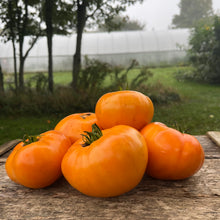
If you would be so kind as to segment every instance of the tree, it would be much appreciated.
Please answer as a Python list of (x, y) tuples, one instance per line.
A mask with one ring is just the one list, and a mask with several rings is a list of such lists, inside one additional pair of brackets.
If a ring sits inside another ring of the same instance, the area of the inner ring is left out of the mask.
[(2, 21), (5, 25), (3, 30), (1, 32), (1, 37), (2, 35), (5, 39), (5, 43), (6, 42), (11, 40), (13, 49), (14, 71), (14, 78), (16, 92), (18, 87), (17, 78), (17, 67), (16, 52), (16, 48), (15, 44), (16, 38), (16, 33), (17, 35), (15, 28), (15, 16), (14, 16), (17, 4), (17, 1), (2, 1), (0, 4), (1, 11), (0, 13), (0, 17)]
[[(13, 47), (15, 65), (14, 66), (16, 74), (16, 57), (15, 42), (18, 42), (19, 52), (19, 88), (22, 89), (24, 88), (24, 64), (27, 57), (30, 51), (33, 47), (37, 40), (41, 34), (40, 21), (36, 19), (38, 16), (36, 15), (37, 11), (33, 8), (39, 3), (35, 0), (2, 0), (0, 3), (0, 17), (2, 21), (4, 26), (2, 34), (5, 37), (6, 41), (12, 41)], [(23, 51), (24, 41), (26, 36), (30, 36), (29, 44), (29, 48), (25, 52)]]
[[(18, 39), (17, 39), (19, 46), (19, 85), (20, 89), (24, 89), (24, 64), (27, 57), (29, 53), (41, 35), (41, 30), (40, 26), (41, 22), (37, 23), (39, 22), (35, 19), (36, 14), (34, 12), (30, 12), (31, 5), (32, 6), (34, 6), (36, 1), (34, 0), (22, 0), (24, 4), (18, 5), (17, 10), (16, 17), (17, 15), (16, 24), (17, 22)], [(25, 52), (23, 51), (24, 41), (26, 36), (32, 37), (29, 41), (29, 47)]]
[(115, 31), (120, 30), (120, 31), (137, 30), (143, 30), (145, 26), (145, 25), (140, 23), (140, 22), (136, 20), (132, 20), (127, 16), (123, 17), (121, 16), (117, 16), (112, 19), (112, 20), (107, 23), (99, 25), (99, 30), (102, 31)]
[(106, 23), (110, 21), (117, 15), (119, 15), (120, 12), (125, 11), (127, 6), (132, 5), (138, 2), (143, 2), (143, 0), (115, 0), (109, 1), (111, 0), (74, 0), (73, 5), (75, 13), (74, 20), (76, 24), (76, 30), (77, 34), (76, 45), (75, 53), (73, 57), (73, 73), (72, 71), (73, 78), (72, 85), (75, 90), (77, 89), (78, 85), (78, 78), (81, 66), (81, 51), (82, 37), (84, 29), (86, 24), (90, 24), (91, 25), (95, 23), (97, 24), (102, 23)]
[(53, 44), (52, 40), (54, 34), (61, 34), (65, 35), (69, 33), (70, 33), (70, 29), (72, 26), (72, 22), (71, 24), (72, 18), (72, 4), (68, 4), (67, 2), (58, 0), (52, 0), (54, 1), (48, 0), (44, 0), (42, 1), (43, 5), (43, 20), (45, 21), (46, 27), (47, 44), (48, 48), (48, 83), (49, 91), (53, 92), (53, 58), (52, 60), (53, 55), (52, 48), (53, 48)]
[(178, 6), (179, 6), (180, 10), (180, 14), (173, 17), (172, 23), (175, 29), (176, 28), (189, 28), (194, 27), (195, 23), (201, 19), (206, 18), (212, 15), (213, 14), (212, 5), (212, 0), (181, 0)]

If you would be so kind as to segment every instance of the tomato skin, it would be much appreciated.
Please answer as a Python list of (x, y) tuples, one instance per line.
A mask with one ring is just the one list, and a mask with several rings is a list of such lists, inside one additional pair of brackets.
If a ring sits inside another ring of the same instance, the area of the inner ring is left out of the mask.
[(30, 144), (24, 146), (24, 142), (20, 142), (14, 149), (7, 159), (5, 166), (7, 173), (11, 180), (24, 186), (31, 188), (42, 188), (50, 185), (58, 179), (62, 174), (61, 169), (61, 165), (62, 159), (64, 155), (67, 151), (71, 144), (70, 140), (63, 134), (57, 131), (52, 130), (41, 134), (39, 140)]
[(154, 122), (144, 127), (141, 132), (145, 139), (148, 147), (149, 157), (148, 166), (146, 170), (147, 174), (154, 178), (165, 180), (179, 180), (187, 178), (195, 174), (202, 167), (204, 160), (204, 152), (202, 147), (198, 140), (194, 137), (188, 134), (183, 134), (180, 132), (161, 123)]
[(96, 115), (93, 113), (88, 112), (86, 113), (77, 113), (69, 115), (64, 118), (58, 123), (54, 129), (55, 130), (62, 132), (65, 135), (70, 138), (71, 142), (73, 143), (77, 140), (81, 138), (81, 134), (85, 131), (91, 131), (91, 128), (92, 124), (97, 123)]
[(137, 129), (138, 130), (145, 126), (146, 124), (150, 123), (153, 117), (154, 111), (153, 104), (150, 98), (139, 92), (135, 91), (118, 91), (104, 94), (98, 101), (95, 108), (95, 112), (99, 125), (104, 129), (110, 128), (117, 125), (128, 125)]
[(148, 159), (148, 153), (146, 143), (139, 131), (129, 126), (120, 125), (103, 131), (103, 136), (86, 147), (82, 147), (84, 141), (80, 140), (76, 141), (70, 148), (65, 155), (62, 162), (62, 171), (64, 176), (72, 186), (84, 194), (95, 197), (108, 197), (117, 196), (133, 189), (141, 180), (145, 172)]

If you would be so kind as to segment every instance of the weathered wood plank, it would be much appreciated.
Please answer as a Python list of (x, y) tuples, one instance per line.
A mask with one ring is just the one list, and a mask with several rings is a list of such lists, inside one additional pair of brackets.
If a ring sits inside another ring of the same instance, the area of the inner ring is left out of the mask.
[(162, 181), (150, 178), (146, 175), (135, 189), (123, 195), (117, 197), (104, 199), (85, 196), (70, 186), (64, 178), (59, 179), (56, 183), (44, 189), (39, 189), (35, 190), (26, 188), (11, 181), (7, 176), (5, 170), (4, 163), (0, 163), (0, 219), (68, 219), (160, 219), (211, 219), (215, 220), (220, 218), (220, 148), (215, 145), (205, 136), (203, 137), (197, 137), (203, 146), (207, 156), (201, 170), (192, 177), (181, 181)]
[(74, 189), (62, 178), (54, 184), (46, 189), (32, 190), (16, 184), (9, 180), (5, 173), (3, 164), (0, 167), (0, 175), (1, 179), (0, 192), (0, 207), (1, 219), (93, 219), (146, 219), (156, 219), (160, 218), (165, 219), (220, 219), (220, 214), (219, 210), (220, 204), (220, 159), (207, 159), (202, 169), (194, 176), (186, 180), (180, 181), (162, 181), (153, 179), (145, 176), (139, 185), (133, 190), (119, 197), (102, 199), (88, 197), (83, 195)]
[(207, 132), (208, 137), (218, 146), (220, 147), (220, 131), (211, 131)]
[(203, 136), (195, 136), (198, 140), (202, 146), (204, 150), (205, 154), (205, 157), (208, 158), (220, 158), (220, 148), (214, 143), (205, 135), (201, 135)]
[(20, 142), (21, 142), (21, 139), (15, 139), (17, 140), (13, 140), (6, 143), (2, 145), (0, 145), (0, 156), (4, 154), (12, 149)]

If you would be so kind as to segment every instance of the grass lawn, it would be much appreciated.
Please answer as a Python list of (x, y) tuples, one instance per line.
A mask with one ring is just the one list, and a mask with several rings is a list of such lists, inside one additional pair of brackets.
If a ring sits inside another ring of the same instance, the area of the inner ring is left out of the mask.
[(163, 122), (170, 126), (175, 127), (176, 124), (182, 130), (191, 134), (197, 135), (198, 134), (204, 134), (208, 131), (213, 130), (220, 130), (220, 86), (215, 85), (201, 84), (194, 82), (184, 81), (186, 82), (180, 82), (176, 80), (174, 76), (175, 68), (166, 68), (164, 69), (154, 69), (154, 80), (160, 80), (164, 84), (173, 88), (181, 95), (182, 102), (178, 103), (173, 103), (167, 106), (156, 106), (154, 120)]
[(10, 140), (23, 138), (24, 134), (35, 135), (35, 134), (39, 134), (43, 132), (54, 128), (59, 119), (59, 117), (51, 116), (43, 116), (39, 117), (31, 116), (24, 116), (20, 117), (10, 116), (6, 117), (4, 116), (0, 116), (0, 144), (2, 144)]
[[(169, 67), (165, 68), (155, 68), (150, 70), (155, 74), (147, 82), (152, 84), (160, 81), (160, 83), (172, 88), (178, 92), (182, 101), (177, 103), (172, 103), (168, 105), (155, 105), (155, 112), (153, 121), (159, 121), (175, 128), (177, 127), (186, 132), (194, 135), (203, 134), (211, 130), (220, 130), (220, 86), (204, 84), (200, 84), (195, 82), (183, 81), (181, 82), (176, 80), (175, 76), (175, 72), (186, 67)], [(38, 134), (50, 129), (53, 129), (57, 122), (65, 116), (66, 115), (54, 115), (37, 117), (35, 116), (24, 116), (20, 117), (10, 116), (0, 116), (0, 144), (13, 139), (22, 138), (24, 134)], [(71, 73), (54, 73), (54, 80), (56, 84), (67, 84), (71, 82)], [(130, 72), (130, 78), (137, 73), (137, 69)]]

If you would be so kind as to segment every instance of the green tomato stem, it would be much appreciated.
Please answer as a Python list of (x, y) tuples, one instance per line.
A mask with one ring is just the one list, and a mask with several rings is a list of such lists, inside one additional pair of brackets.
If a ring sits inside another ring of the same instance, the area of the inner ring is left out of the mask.
[(99, 128), (97, 124), (93, 124), (92, 127), (92, 132), (84, 131), (86, 134), (80, 134), (82, 135), (82, 139), (84, 143), (83, 147), (84, 145), (84, 147), (88, 146), (93, 143), (93, 142), (97, 140), (102, 136), (103, 136), (101, 129)]
[(25, 146), (32, 143), (37, 142), (40, 138), (40, 136), (38, 135), (29, 135), (25, 134), (23, 137), (23, 142), (24, 144), (23, 145)]

